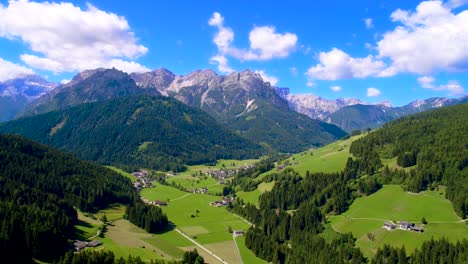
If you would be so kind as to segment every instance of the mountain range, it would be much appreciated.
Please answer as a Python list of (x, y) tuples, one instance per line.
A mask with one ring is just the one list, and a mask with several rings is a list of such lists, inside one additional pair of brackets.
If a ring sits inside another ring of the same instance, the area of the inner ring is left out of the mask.
[(110, 100), (83, 104), (65, 109), (18, 119), (0, 125), (0, 134), (20, 134), (31, 139), (72, 153), (80, 158), (123, 167), (128, 166), (150, 168), (160, 170), (182, 171), (184, 164), (214, 163), (218, 159), (244, 159), (257, 157), (264, 154), (264, 148), (225, 129), (206, 113), (198, 109), (187, 106), (173, 98), (148, 96), (139, 96), (121, 97)]
[(32, 102), (53, 89), (57, 86), (57, 84), (49, 82), (37, 75), (27, 75), (2, 82), (0, 82), (0, 122), (13, 119), (17, 114), (23, 110), (26, 105)]
[(462, 103), (467, 102), (468, 97), (464, 97), (455, 99), (437, 97), (424, 100), (418, 100), (404, 106), (398, 107), (393, 107), (385, 105), (367, 105), (359, 104), (346, 106), (331, 114), (323, 120), (336, 125), (348, 132), (355, 130), (374, 129), (382, 126), (386, 123), (401, 117), (438, 108)]
[(391, 120), (410, 114), (466, 101), (466, 97), (459, 99), (437, 98), (415, 101), (401, 107), (393, 107), (387, 102), (376, 104), (370, 104), (354, 98), (342, 98), (330, 100), (311, 94), (290, 94), (289, 88), (273, 87), (257, 73), (247, 70), (220, 76), (211, 70), (197, 70), (186, 75), (177, 75), (164, 68), (149, 72), (128, 74), (114, 69), (101, 69), (83, 71), (78, 74), (67, 84), (57, 86), (40, 79), (16, 79), (5, 82), (0, 90), (4, 96), (0, 99), (6, 102), (0, 105), (1, 120), (10, 120), (21, 110), (21, 115), (25, 116), (49, 112), (88, 102), (104, 101), (123, 96), (145, 95), (173, 97), (189, 106), (199, 108), (211, 115), (219, 123), (254, 142), (282, 152), (294, 152), (302, 150), (311, 145), (323, 145), (345, 135), (335, 125), (348, 132), (358, 129), (376, 128)]
[(264, 82), (260, 75), (248, 70), (223, 76), (217, 74), (211, 70), (198, 70), (184, 76), (177, 76), (165, 69), (159, 69), (155, 71), (146, 73), (129, 75), (115, 69), (97, 69), (79, 74), (69, 83), (58, 87), (29, 105), (24, 112), (25, 116), (49, 112), (88, 102), (104, 101), (124, 96), (145, 95), (172, 97), (189, 106), (203, 110), (225, 127), (255, 143), (260, 144), (269, 149), (282, 152), (295, 152), (307, 149), (312, 145), (318, 146), (326, 144), (344, 136), (346, 133), (334, 125), (311, 119), (306, 116), (289, 109), (288, 102), (279, 96), (274, 89), (268, 82)]

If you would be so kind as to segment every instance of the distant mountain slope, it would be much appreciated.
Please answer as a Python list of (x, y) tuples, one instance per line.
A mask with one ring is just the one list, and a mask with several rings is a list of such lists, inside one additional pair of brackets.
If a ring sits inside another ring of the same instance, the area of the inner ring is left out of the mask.
[(466, 101), (466, 97), (458, 99), (438, 98), (432, 98), (425, 100), (421, 100), (415, 101), (407, 105), (400, 107), (391, 107), (383, 105), (366, 105), (358, 104), (344, 107), (333, 113), (324, 120), (330, 123), (335, 124), (346, 131), (350, 132), (354, 130), (363, 130), (369, 128), (373, 129), (381, 126), (390, 121), (404, 116), (429, 110), (440, 107), (452, 105), (464, 102)]
[(230, 132), (223, 128), (210, 116), (203, 112), (185, 105), (174, 99), (165, 97), (136, 96), (138, 97), (125, 97), (103, 102), (84, 104), (64, 110), (20, 119), (6, 123), (0, 125), (0, 133), (17, 133), (32, 139), (70, 152), (81, 158), (121, 166), (127, 165), (145, 167), (161, 170), (183, 170), (183, 164), (190, 164), (212, 162), (220, 158), (229, 158), (240, 159), (256, 157), (262, 154), (263, 149), (259, 146)]
[(61, 109), (84, 103), (109, 100), (117, 97), (138, 95), (143, 93), (153, 95), (158, 95), (157, 91), (144, 91), (137, 86), (132, 78), (127, 74), (115, 69), (95, 69), (97, 70), (86, 71), (79, 74), (69, 83), (56, 88), (53, 92), (43, 96), (26, 108), (24, 115), (39, 114)]
[(49, 82), (36, 75), (28, 75), (5, 81), (0, 83), (0, 122), (13, 119), (18, 113), (22, 111), (27, 104), (35, 100), (41, 96), (55, 88), (57, 84)]
[[(445, 107), (404, 117), (386, 124), (381, 128), (354, 142), (350, 148), (350, 152), (356, 157), (379, 154), (382, 158), (397, 158), (397, 164), (403, 167), (408, 167), (416, 165), (416, 170), (405, 176), (396, 175), (410, 191), (416, 192), (442, 184), (447, 186), (447, 197), (453, 202), (455, 210), (463, 218), (468, 217), (468, 103)], [(384, 173), (387, 180), (392, 175), (388, 170)]]
[(341, 98), (334, 100), (328, 100), (312, 94), (287, 94), (284, 98), (287, 100), (291, 108), (297, 112), (304, 114), (308, 116), (313, 119), (323, 120), (324, 119), (331, 114), (346, 106), (360, 104), (366, 104), (359, 99), (347, 98)]
[(260, 75), (249, 70), (232, 73), (226, 76), (218, 75), (213, 70), (201, 70), (195, 71), (185, 76), (175, 76), (170, 72), (164, 69), (160, 69), (150, 73), (132, 74), (138, 85), (146, 89), (151, 86), (163, 95), (173, 97), (188, 105), (200, 108), (208, 113), (221, 123), (256, 143), (260, 143), (280, 152), (297, 152), (305, 149), (313, 145), (323, 145), (342, 137), (346, 134), (335, 126), (322, 123), (290, 110), (287, 101), (280, 97), (274, 88), (268, 83), (264, 82)]

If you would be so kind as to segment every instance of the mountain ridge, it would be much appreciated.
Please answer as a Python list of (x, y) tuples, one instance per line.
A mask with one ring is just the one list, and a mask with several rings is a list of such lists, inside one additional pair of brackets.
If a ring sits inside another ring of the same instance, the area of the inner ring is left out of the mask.
[(264, 153), (264, 149), (233, 133), (223, 128), (211, 117), (203, 111), (188, 106), (170, 97), (157, 97), (145, 95), (130, 97), (122, 97), (106, 101), (87, 103), (65, 109), (18, 119), (0, 125), (0, 133), (11, 133), (20, 134), (31, 139), (72, 153), (81, 158), (119, 166), (145, 167), (154, 169), (178, 171), (183, 170), (185, 164), (213, 163), (218, 159), (241, 159), (258, 157)]

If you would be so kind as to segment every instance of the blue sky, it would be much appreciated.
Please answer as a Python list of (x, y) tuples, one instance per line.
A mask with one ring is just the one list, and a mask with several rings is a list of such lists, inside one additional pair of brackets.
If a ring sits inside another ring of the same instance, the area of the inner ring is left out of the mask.
[(115, 67), (128, 72), (149, 70), (164, 67), (178, 74), (186, 74), (196, 69), (211, 68), (221, 74), (248, 69), (261, 73), (265, 79), (278, 86), (291, 88), (292, 93), (312, 93), (329, 99), (351, 97), (370, 102), (390, 101), (394, 105), (403, 105), (413, 100), (439, 96), (459, 97), (466, 94), (465, 89), (468, 85), (468, 0), (432, 1), (326, 1), (267, 1), (82, 1), (60, 2), (5, 1), (0, 0), (0, 81), (24, 73), (37, 73), (53, 81), (70, 80), (78, 71), (99, 67)]

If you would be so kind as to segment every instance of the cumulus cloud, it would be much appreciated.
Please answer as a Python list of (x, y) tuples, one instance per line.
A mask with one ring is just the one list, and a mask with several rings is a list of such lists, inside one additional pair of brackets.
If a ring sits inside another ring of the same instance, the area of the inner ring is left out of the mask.
[(427, 1), (419, 4), (414, 12), (398, 9), (391, 14), (391, 18), (394, 22), (401, 23), (395, 29), (384, 34), (382, 39), (377, 44), (377, 48), (380, 58), (389, 58), (392, 63), (387, 72), (393, 74), (401, 72), (407, 72), (421, 74), (429, 74), (439, 71), (464, 71), (468, 70), (468, 9), (457, 14), (453, 13), (450, 7), (453, 7), (465, 1), (451, 1), (452, 5), (445, 5), (439, 1)]
[(460, 95), (464, 95), (465, 93), (464, 88), (456, 81), (449, 81), (447, 84), (443, 85), (436, 85), (434, 84), (435, 80), (435, 78), (431, 76), (423, 76), (417, 79), (419, 83), (423, 88), (432, 90), (437, 91), (447, 91), (449, 96), (450, 95), (455, 96)]
[(468, 0), (450, 0), (448, 1), (447, 1), (445, 5), (449, 8), (456, 8), (461, 6), (466, 5), (468, 4)]
[(371, 87), (367, 89), (367, 96), (370, 97), (377, 97), (381, 95), (381, 92), (377, 89), (373, 87)]
[(33, 70), (30, 69), (20, 65), (7, 61), (0, 58), (0, 82), (19, 77), (23, 75), (35, 74)]
[(9, 1), (8, 6), (0, 6), (0, 36), (12, 40), (19, 39), (28, 45), (32, 51), (21, 55), (22, 60), (31, 67), (43, 70), (48, 70), (56, 73), (69, 72), (101, 67), (109, 68), (114, 67), (128, 72), (143, 71), (148, 71), (149, 69), (133, 61), (140, 56), (146, 54), (149, 49), (139, 44), (126, 19), (115, 14), (102, 11), (88, 3), (86, 10), (84, 10), (70, 3), (59, 3), (45, 2), (39, 3), (23, 0), (21, 1)]
[(338, 92), (342, 90), (342, 87), (340, 86), (331, 86), (330, 89), (335, 92)]
[(265, 71), (261, 70), (257, 70), (256, 73), (260, 74), (260, 75), (265, 82), (270, 82), (271, 85), (274, 86), (279, 82), (278, 78), (273, 76), (267, 75)]
[(320, 63), (308, 69), (306, 74), (308, 77), (310, 82), (315, 79), (324, 80), (333, 80), (355, 78), (363, 78), (371, 76), (377, 76), (386, 66), (384, 62), (375, 58), (371, 55), (363, 58), (353, 58), (346, 53), (334, 47), (330, 52), (320, 52), (319, 57), (319, 61)]
[(288, 32), (284, 33), (277, 33), (275, 27), (271, 26), (254, 26), (249, 35), (250, 48), (246, 49), (241, 49), (233, 46), (234, 36), (235, 35), (232, 29), (224, 25), (224, 17), (218, 12), (214, 12), (208, 23), (209, 25), (217, 28), (218, 30), (213, 39), (214, 42), (218, 49), (218, 54), (210, 58), (210, 62), (215, 62), (219, 63), (220, 61), (227, 62), (224, 65), (218, 64), (219, 70), (225, 72), (221, 69), (229, 69), (227, 56), (243, 61), (265, 61), (277, 58), (284, 58), (288, 56), (296, 49), (298, 40), (297, 35)]
[(367, 29), (370, 29), (374, 27), (372, 18), (366, 18), (365, 20), (364, 18), (365, 25)]
[(288, 56), (291, 52), (295, 50), (298, 39), (296, 35), (288, 32), (283, 34), (277, 33), (275, 28), (271, 26), (264, 26), (260, 27), (254, 27), (252, 31), (249, 34), (250, 45), (250, 49), (239, 57), (239, 59), (250, 60), (269, 60), (275, 58), (284, 58)]
[(217, 55), (210, 58), (210, 64), (217, 64), (218, 66), (219, 71), (223, 72), (224, 73), (230, 73), (234, 71), (228, 64), (228, 60), (225, 56), (221, 55)]

